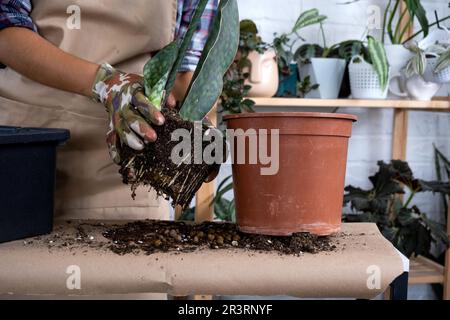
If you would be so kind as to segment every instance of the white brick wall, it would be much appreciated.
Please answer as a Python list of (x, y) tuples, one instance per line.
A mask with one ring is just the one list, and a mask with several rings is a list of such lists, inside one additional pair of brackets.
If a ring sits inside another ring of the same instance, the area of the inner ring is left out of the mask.
[[(328, 16), (325, 28), (328, 45), (352, 38), (361, 39), (365, 32), (367, 23), (367, 11), (369, 5), (379, 5), (382, 9), (386, 4), (387, 0), (362, 0), (356, 3), (348, 5), (337, 5), (347, 0), (238, 0), (241, 19), (249, 18), (255, 21), (264, 40), (268, 42), (272, 41), (274, 32), (286, 32), (291, 28), (299, 14), (304, 10), (316, 7), (323, 14)], [(359, 117), (359, 121), (354, 128), (354, 133), (350, 144), (346, 184), (351, 184), (363, 187), (369, 187), (368, 176), (376, 171), (376, 161), (381, 160), (389, 161), (391, 153), (391, 140), (393, 111), (388, 110), (346, 109), (342, 111), (355, 114)], [(417, 176), (424, 179), (435, 179), (432, 145), (434, 143), (446, 154), (450, 156), (450, 114), (442, 113), (410, 112), (409, 119), (409, 136), (407, 152), (407, 159)], [(440, 219), (442, 212), (439, 198), (429, 195), (418, 196), (416, 203), (434, 218)], [(433, 10), (437, 10), (441, 17), (450, 14), (448, 6), (448, 0), (423, 0), (431, 20), (435, 20)], [(311, 27), (302, 32), (307, 41), (321, 43), (318, 27)], [(228, 176), (231, 172), (230, 167), (225, 165), (220, 174), (221, 178)]]

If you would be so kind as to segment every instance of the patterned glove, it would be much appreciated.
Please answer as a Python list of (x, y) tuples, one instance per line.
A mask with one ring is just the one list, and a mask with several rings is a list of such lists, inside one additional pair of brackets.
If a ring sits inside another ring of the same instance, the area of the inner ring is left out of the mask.
[(107, 134), (107, 143), (109, 148), (110, 156), (116, 164), (120, 164), (120, 148), (123, 143), (137, 151), (143, 150), (146, 143), (152, 142), (156, 141), (157, 136), (151, 125), (160, 125), (164, 124), (165, 119), (156, 107), (151, 104), (144, 94), (143, 83), (143, 78), (135, 74), (129, 74), (118, 71), (108, 64), (102, 64), (98, 70), (92, 91), (94, 100), (105, 105), (109, 116), (109, 130)]

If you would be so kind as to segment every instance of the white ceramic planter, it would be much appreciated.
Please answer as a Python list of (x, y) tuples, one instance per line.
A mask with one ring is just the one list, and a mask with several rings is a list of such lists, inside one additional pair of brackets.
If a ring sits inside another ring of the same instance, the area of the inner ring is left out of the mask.
[(338, 97), (342, 82), (346, 66), (346, 63), (344, 59), (330, 58), (312, 58), (310, 63), (306, 64), (299, 64), (300, 79), (303, 81), (308, 75), (312, 85), (319, 84), (318, 90), (313, 90), (305, 95), (305, 98), (335, 99)]
[(252, 87), (248, 95), (250, 97), (263, 97), (267, 98), (272, 97), (276, 94), (279, 83), (279, 78), (278, 65), (276, 59), (276, 55), (273, 50), (269, 50), (261, 54), (255, 51), (250, 52), (248, 58), (251, 64), (251, 69), (246, 71), (250, 72), (250, 77), (246, 80), (246, 84), (251, 85)]
[(390, 82), (390, 87), (397, 91), (404, 91), (406, 88), (406, 79), (403, 75), (402, 71), (406, 66), (409, 60), (413, 57), (413, 53), (406, 48), (402, 44), (391, 45), (385, 45), (385, 49), (387, 57), (390, 67), (391, 75), (395, 75), (402, 74), (402, 76), (393, 78)]

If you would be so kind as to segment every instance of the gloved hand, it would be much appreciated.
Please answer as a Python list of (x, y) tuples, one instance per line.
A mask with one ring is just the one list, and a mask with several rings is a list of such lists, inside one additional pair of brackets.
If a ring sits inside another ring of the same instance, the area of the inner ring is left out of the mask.
[(129, 74), (118, 71), (108, 64), (102, 64), (97, 73), (92, 90), (94, 100), (104, 104), (109, 114), (109, 130), (107, 134), (107, 143), (109, 148), (110, 156), (116, 164), (120, 164), (120, 156), (119, 152), (121, 144), (125, 144), (131, 148), (138, 151), (143, 150), (146, 143), (154, 142), (157, 138), (156, 134), (150, 125), (160, 125), (164, 124), (165, 119), (159, 110), (154, 106), (150, 102), (145, 96), (143, 86), (143, 78), (135, 74)]

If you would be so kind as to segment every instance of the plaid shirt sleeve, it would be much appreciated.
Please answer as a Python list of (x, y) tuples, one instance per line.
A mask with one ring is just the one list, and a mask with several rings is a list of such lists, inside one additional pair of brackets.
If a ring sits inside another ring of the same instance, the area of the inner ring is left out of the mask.
[[(206, 42), (215, 16), (217, 11), (218, 4), (218, 0), (209, 0), (200, 22), (199, 26), (196, 32), (194, 33), (193, 38), (181, 66), (181, 71), (194, 71), (199, 61), (201, 54)], [(199, 0), (178, 0), (178, 12), (177, 19), (176, 38), (179, 39), (185, 35), (194, 12), (198, 4)]]
[(37, 30), (36, 27), (31, 18), (30, 15), (32, 9), (31, 0), (0, 0), (0, 30), (10, 27), (23, 27), (35, 31)]

